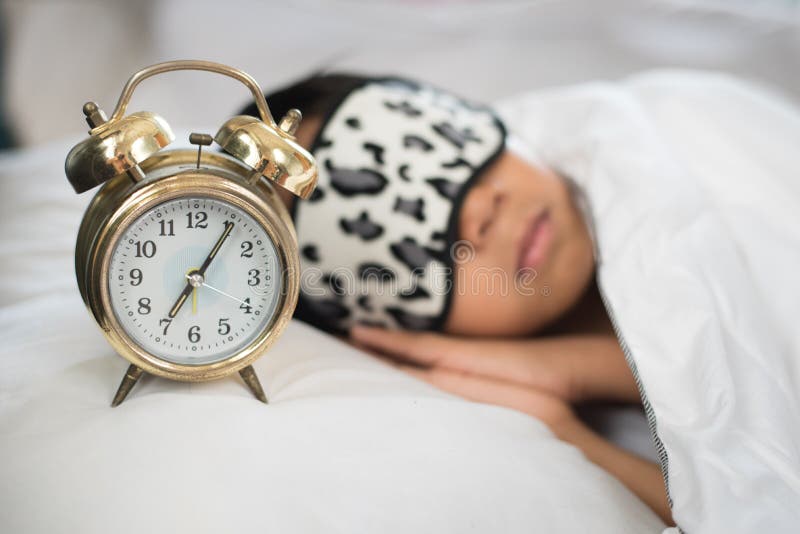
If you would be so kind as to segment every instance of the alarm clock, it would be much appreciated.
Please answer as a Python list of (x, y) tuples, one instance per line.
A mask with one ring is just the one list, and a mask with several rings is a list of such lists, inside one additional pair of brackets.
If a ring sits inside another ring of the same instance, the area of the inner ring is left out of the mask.
[[(155, 64), (136, 73), (128, 80), (109, 119), (93, 101), (83, 106), (91, 135), (68, 152), (65, 165), (66, 176), (78, 194), (103, 184), (86, 209), (77, 237), (75, 263), (78, 287), (85, 304), (113, 349), (130, 363), (111, 404), (118, 407), (144, 373), (178, 381), (207, 381), (238, 373), (257, 399), (268, 402), (252, 365), (282, 333), (297, 304), (300, 277), (297, 241), (290, 215), (274, 189), (280, 187), (305, 200), (313, 191), (317, 180), (316, 166), (311, 154), (299, 145), (294, 135), (302, 114), (293, 108), (276, 125), (261, 89), (252, 77), (235, 68), (205, 61), (184, 60)], [(214, 136), (195, 132), (188, 137), (194, 148), (163, 150), (175, 137), (164, 118), (146, 110), (125, 115), (131, 97), (139, 82), (159, 74), (179, 70), (200, 70), (225, 75), (240, 81), (252, 92), (260, 117), (236, 116), (226, 121)], [(223, 151), (202, 150), (215, 142)]]

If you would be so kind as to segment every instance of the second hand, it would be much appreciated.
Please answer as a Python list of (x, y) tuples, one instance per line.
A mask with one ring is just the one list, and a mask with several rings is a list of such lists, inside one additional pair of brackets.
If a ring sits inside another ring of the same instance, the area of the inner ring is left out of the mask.
[[(225, 292), (210, 285), (203, 281), (201, 285), (203, 287), (205, 287), (213, 291), (233, 300), (237, 302), (246, 306), (250, 306), (248, 303), (233, 296)], [(186, 278), (190, 280), (190, 275), (187, 275)]]

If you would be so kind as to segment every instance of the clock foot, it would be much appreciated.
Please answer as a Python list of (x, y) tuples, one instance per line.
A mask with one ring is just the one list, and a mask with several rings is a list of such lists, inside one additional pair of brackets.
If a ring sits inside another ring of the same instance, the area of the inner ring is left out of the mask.
[(266, 404), (268, 402), (259, 380), (251, 364), (238, 372), (246, 384), (257, 399)]
[(127, 370), (113, 399), (111, 406), (116, 407), (124, 401), (128, 394), (143, 374), (143, 370), (132, 364), (131, 364)]

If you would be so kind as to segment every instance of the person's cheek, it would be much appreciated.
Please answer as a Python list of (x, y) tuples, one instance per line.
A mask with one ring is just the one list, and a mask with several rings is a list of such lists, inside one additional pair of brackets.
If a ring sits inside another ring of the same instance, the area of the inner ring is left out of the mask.
[(454, 291), (450, 314), (445, 326), (448, 333), (463, 335), (490, 336), (519, 336), (529, 333), (531, 320), (530, 311), (527, 307), (526, 296), (520, 292), (506, 272), (499, 269), (492, 269), (484, 264), (473, 262), (458, 269), (456, 278), (457, 286)]

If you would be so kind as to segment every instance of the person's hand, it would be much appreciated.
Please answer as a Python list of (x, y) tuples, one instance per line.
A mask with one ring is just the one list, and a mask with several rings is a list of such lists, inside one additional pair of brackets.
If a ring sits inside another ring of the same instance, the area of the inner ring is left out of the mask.
[(436, 367), (427, 368), (404, 365), (397, 365), (404, 371), (442, 390), (473, 401), (506, 407), (528, 414), (541, 421), (555, 432), (576, 418), (569, 404), (561, 398), (532, 387), (526, 387), (513, 383), (483, 376)]
[(431, 333), (416, 333), (358, 326), (351, 329), (350, 339), (357, 345), (390, 360), (396, 366), (406, 372), (443, 390), (471, 400), (508, 407), (531, 415), (553, 428), (573, 419), (574, 415), (567, 401), (568, 388), (558, 370), (547, 364), (546, 360), (531, 353), (521, 341), (497, 341), (466, 339)]
[(350, 329), (350, 339), (353, 343), (399, 361), (418, 366), (430, 368), (439, 372), (451, 371), (483, 376), (524, 386), (531, 386), (567, 401), (573, 398), (569, 369), (551, 356), (551, 352), (537, 347), (537, 340), (500, 340), (459, 337), (429, 332), (414, 332), (368, 327), (358, 325)]
[(594, 399), (622, 402), (640, 402), (638, 388), (616, 338), (612, 335), (568, 335), (541, 337), (530, 339), (496, 339), (459, 337), (429, 332), (415, 332), (358, 326), (354, 326), (350, 332), (350, 342), (394, 359), (410, 364), (442, 371), (446, 370), (480, 376), (539, 390), (571, 403)]

